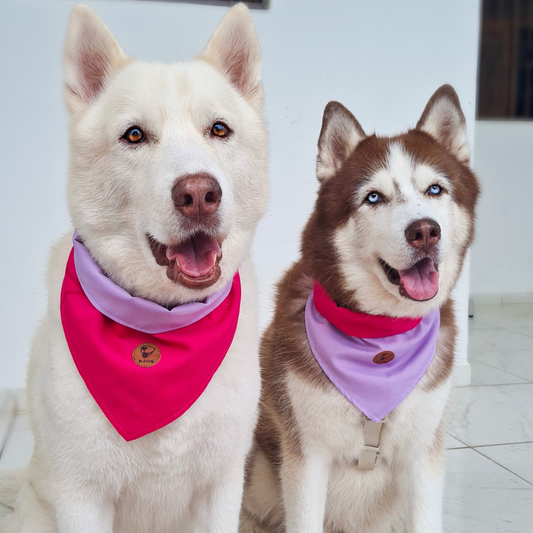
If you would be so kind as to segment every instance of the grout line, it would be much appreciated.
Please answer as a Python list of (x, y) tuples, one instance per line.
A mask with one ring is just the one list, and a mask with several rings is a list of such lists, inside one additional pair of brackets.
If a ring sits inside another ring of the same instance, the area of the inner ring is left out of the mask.
[(469, 333), (476, 331), (499, 331), (499, 332), (503, 331), (520, 335), (530, 338), (532, 337), (532, 335), (515, 331), (521, 329), (529, 328), (533, 327), (533, 326), (516, 326), (518, 327), (512, 326), (496, 326), (489, 324), (482, 324), (488, 327), (478, 328), (469, 328)]
[[(492, 387), (502, 387), (515, 386), (532, 385), (533, 383), (533, 382), (529, 381), (524, 382), (516, 383), (492, 384), (468, 385), (457, 385), (453, 388), (462, 388), (460, 389), (469, 388)], [(513, 377), (517, 377), (519, 376), (515, 376)]]
[(462, 449), (468, 448), (470, 446), (461, 440), (456, 437), (456, 436), (449, 432), (446, 432), (446, 434), (456, 440), (462, 444), (464, 445), (462, 446), (461, 446), (450, 448), (445, 448), (445, 450)]
[(471, 361), (482, 364), (492, 369), (494, 369), (505, 373), (511, 376), (516, 377), (522, 379), (526, 379), (527, 384), (528, 383), (533, 383), (533, 381), (523, 377), (516, 374), (492, 365), (483, 361), (481, 361), (477, 359), (471, 358)]
[[(533, 383), (533, 380), (528, 379), (521, 376), (512, 372), (510, 372), (499, 367), (488, 363), (477, 358), (476, 359), (476, 354), (483, 354), (487, 352), (482, 351), (468, 350), (468, 358), (469, 362), (473, 361), (477, 363), (480, 363), (489, 367), (493, 369), (498, 370), (505, 373), (518, 378), (525, 379), (529, 383)], [(517, 350), (515, 351), (533, 352), (533, 350)], [(511, 352), (514, 350), (510, 350)]]
[[(513, 377), (515, 377), (522, 380), (519, 384), (524, 382), (531, 383), (531, 380), (526, 379), (522, 377), (507, 371), (497, 367), (489, 364), (483, 361), (475, 360), (477, 359), (472, 359), (472, 361), (487, 367), (491, 369), (493, 369)], [(510, 384), (516, 384), (514, 383), (507, 383)]]
[(13, 407), (11, 411), (11, 416), (6, 430), (5, 437), (0, 447), (0, 462), (8, 442), (12, 434), (15, 423), (17, 416), (16, 404), (15, 401)]
[(471, 447), (468, 444), (457, 437), (452, 433), (450, 432), (446, 432), (447, 434), (460, 442), (466, 446), (464, 447)]
[[(528, 333), (524, 333), (520, 332), (515, 329), (513, 330), (507, 330), (513, 333), (516, 333), (525, 337), (529, 338), (533, 338), (533, 335)], [(516, 329), (521, 329), (519, 328), (518, 328)]]
[(502, 443), (494, 444), (485, 444), (473, 446), (469, 446), (469, 447), (476, 448), (490, 447), (503, 446), (518, 445), (525, 444), (529, 444), (533, 443), (533, 441), (521, 441), (519, 442)]
[(524, 478), (498, 462), (487, 456), (481, 452), (476, 448), (470, 448), (474, 451), (483, 457), (487, 458), (489, 460), (515, 476), (519, 478), (533, 487), (533, 483)]
[(525, 444), (528, 444), (533, 443), (533, 441), (524, 441), (510, 442), (502, 443), (488, 444), (474, 445), (470, 445), (454, 435), (453, 433), (448, 432), (447, 434), (455, 439), (465, 445), (466, 448), (472, 448), (472, 449), (484, 447), (505, 446)]

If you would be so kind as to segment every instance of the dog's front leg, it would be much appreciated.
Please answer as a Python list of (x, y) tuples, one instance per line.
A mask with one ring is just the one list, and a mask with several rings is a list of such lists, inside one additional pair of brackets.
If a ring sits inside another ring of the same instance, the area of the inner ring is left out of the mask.
[(284, 456), (281, 472), (283, 499), (285, 510), (287, 533), (323, 533), (325, 511), (330, 463), (325, 454), (317, 453), (298, 454), (294, 453)]
[(214, 485), (209, 495), (209, 500), (199, 513), (194, 532), (197, 533), (236, 533), (238, 532), (244, 480), (244, 463), (245, 465), (244, 453), (239, 453), (239, 461), (230, 466), (223, 475)]
[(442, 455), (437, 456), (433, 452), (422, 454), (411, 468), (411, 481), (407, 530), (411, 533), (442, 533), (443, 529), (442, 518), (443, 486), (443, 478)]
[(55, 503), (55, 511), (57, 522), (57, 529), (58, 533), (112, 533), (115, 510), (114, 503), (111, 498), (106, 498), (103, 493), (98, 494), (98, 489), (93, 487), (94, 490), (72, 491), (66, 491), (60, 495), (56, 494)]

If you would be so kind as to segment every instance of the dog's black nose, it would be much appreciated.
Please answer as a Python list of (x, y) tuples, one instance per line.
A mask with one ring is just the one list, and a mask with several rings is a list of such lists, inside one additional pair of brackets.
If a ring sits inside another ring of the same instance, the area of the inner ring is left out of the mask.
[(185, 176), (178, 179), (172, 189), (172, 199), (177, 210), (185, 216), (189, 218), (198, 218), (214, 214), (217, 210), (220, 204), (222, 195), (222, 190), (217, 180), (208, 174), (201, 173)]
[(405, 229), (405, 235), (408, 243), (415, 248), (422, 249), (427, 252), (440, 240), (441, 234), (441, 229), (439, 224), (435, 221), (428, 218), (415, 220)]

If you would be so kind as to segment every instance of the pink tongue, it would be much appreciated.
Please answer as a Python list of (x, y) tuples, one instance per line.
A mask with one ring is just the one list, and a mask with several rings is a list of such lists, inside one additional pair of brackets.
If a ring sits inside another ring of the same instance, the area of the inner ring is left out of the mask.
[(167, 248), (166, 255), (169, 261), (178, 260), (180, 270), (189, 277), (196, 278), (204, 276), (210, 272), (216, 261), (216, 258), (221, 256), (221, 250), (216, 240), (204, 234), (199, 234), (190, 238), (186, 241), (178, 245)]
[(415, 300), (428, 300), (434, 297), (438, 290), (438, 286), (439, 274), (434, 267), (434, 263), (429, 257), (420, 261), (407, 270), (400, 270), (399, 273), (403, 287), (409, 296)]

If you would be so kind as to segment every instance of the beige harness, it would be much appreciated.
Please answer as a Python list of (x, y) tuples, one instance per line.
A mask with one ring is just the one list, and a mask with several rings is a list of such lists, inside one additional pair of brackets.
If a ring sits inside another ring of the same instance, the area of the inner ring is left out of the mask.
[(374, 422), (366, 416), (363, 426), (364, 445), (357, 464), (357, 467), (362, 470), (372, 470), (379, 464), (381, 459), (380, 450), (380, 439), (383, 425), (388, 419), (388, 415), (379, 422)]

